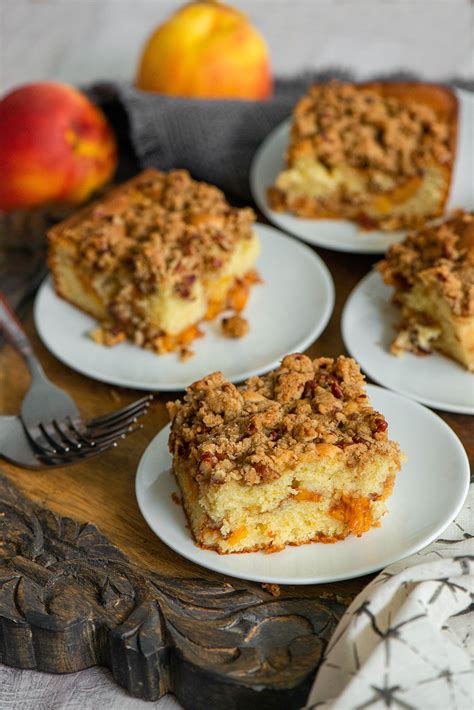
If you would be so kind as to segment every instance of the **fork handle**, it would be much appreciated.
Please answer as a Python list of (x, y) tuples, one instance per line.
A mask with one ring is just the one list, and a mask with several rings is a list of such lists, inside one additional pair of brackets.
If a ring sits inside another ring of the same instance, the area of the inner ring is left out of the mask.
[(38, 374), (43, 375), (43, 371), (41, 366), (32, 349), (31, 344), (27, 336), (9, 303), (4, 293), (0, 290), (0, 328), (5, 334), (10, 341), (17, 349), (24, 358), (33, 377)]

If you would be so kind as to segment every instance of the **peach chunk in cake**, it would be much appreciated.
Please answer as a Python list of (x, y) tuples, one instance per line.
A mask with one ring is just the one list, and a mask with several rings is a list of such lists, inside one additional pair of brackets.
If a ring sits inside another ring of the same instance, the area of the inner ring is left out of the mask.
[(177, 170), (167, 173), (148, 168), (135, 178), (113, 190), (102, 199), (49, 231), (49, 263), (57, 293), (100, 321), (100, 327), (92, 334), (99, 343), (111, 345), (126, 339), (160, 353), (178, 350), (188, 353), (187, 347), (200, 333), (197, 325), (204, 319), (211, 319), (228, 307), (240, 312), (245, 306), (251, 285), (258, 280), (254, 267), (259, 251), (258, 237), (253, 230), (254, 214), (251, 209), (238, 209), (230, 206), (220, 190), (208, 184), (192, 180), (185, 170)]
[(442, 214), (448, 195), (454, 161), (457, 130), (457, 99), (449, 89), (433, 85), (405, 82), (380, 82), (361, 85), (331, 82), (312, 86), (297, 104), (293, 113), (289, 144), (286, 155), (286, 166), (268, 192), (270, 205), (277, 211), (289, 211), (299, 216), (313, 218), (343, 218), (358, 222), (362, 227), (389, 230), (418, 226), (428, 219)]
[(470, 371), (474, 371), (474, 214), (459, 210), (440, 223), (429, 225), (407, 236), (405, 240), (390, 247), (385, 258), (377, 266), (386, 284), (394, 288), (394, 301), (401, 309), (402, 321), (391, 347), (392, 352), (398, 355), (407, 350), (419, 355), (425, 355), (435, 349), (455, 359)]
[(403, 458), (398, 444), (389, 440), (385, 417), (371, 407), (364, 385), (364, 379), (355, 361), (348, 357), (310, 359), (301, 353), (285, 356), (277, 369), (264, 376), (251, 378), (239, 388), (227, 381), (219, 371), (191, 384), (182, 400), (167, 405), (172, 421), (169, 445), (173, 460), (173, 470), (180, 487), (184, 506), (196, 544), (223, 553), (257, 551), (275, 552), (287, 546), (313, 542), (334, 542), (352, 534), (359, 536), (377, 524), (386, 510), (385, 501), (391, 492)]

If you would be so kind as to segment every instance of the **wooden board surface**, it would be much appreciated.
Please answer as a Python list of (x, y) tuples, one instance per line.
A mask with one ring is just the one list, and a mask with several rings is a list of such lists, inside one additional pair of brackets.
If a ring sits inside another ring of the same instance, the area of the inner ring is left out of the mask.
[[(220, 582), (224, 581), (220, 575), (207, 571), (180, 557), (168, 548), (149, 530), (138, 509), (134, 493), (134, 480), (138, 462), (149, 441), (169, 421), (164, 407), (166, 401), (177, 396), (172, 393), (168, 395), (157, 395), (149, 414), (143, 422), (144, 429), (121, 444), (119, 448), (92, 461), (69, 468), (38, 472), (25, 471), (2, 461), (1, 468), (18, 487), (36, 503), (64, 516), (70, 516), (79, 521), (90, 521), (99, 527), (109, 540), (127, 555), (132, 564), (152, 573)], [(61, 364), (43, 347), (35, 333), (31, 312), (25, 321), (27, 331), (48, 376), (72, 395), (85, 417), (92, 417), (124, 405), (141, 395), (135, 391), (113, 387), (90, 380)], [(333, 316), (324, 334), (306, 352), (311, 356), (335, 356), (345, 352), (340, 333), (340, 315), (348, 294), (376, 259), (367, 256), (340, 254), (318, 250), (331, 270), (336, 286), (336, 304)], [(2, 414), (17, 414), (29, 381), (26, 367), (16, 352), (6, 345), (0, 353), (0, 389)], [(282, 588), (282, 598), (340, 601), (346, 604), (370, 579), (366, 577), (332, 584)], [(474, 434), (471, 417), (441, 413), (442, 418), (451, 426), (464, 443), (470, 459), (474, 459)], [(256, 585), (228, 580), (240, 587), (255, 591)]]

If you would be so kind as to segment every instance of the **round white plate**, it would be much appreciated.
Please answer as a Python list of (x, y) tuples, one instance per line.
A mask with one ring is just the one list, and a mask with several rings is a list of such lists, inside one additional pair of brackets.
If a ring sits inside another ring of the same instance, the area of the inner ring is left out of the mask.
[(469, 482), (469, 464), (462, 445), (452, 430), (436, 415), (424, 407), (393, 392), (369, 384), (367, 389), (374, 407), (385, 415), (389, 423), (390, 437), (397, 441), (408, 458), (396, 480), (393, 494), (388, 501), (388, 511), (382, 520), (381, 527), (372, 529), (359, 538), (354, 537), (329, 545), (315, 543), (294, 547), (272, 554), (259, 552), (223, 555), (196, 547), (191, 537), (182, 508), (172, 500), (171, 494), (180, 491), (170, 470), (171, 460), (167, 445), (169, 426), (165, 427), (150, 443), (139, 464), (136, 480), (136, 494), (139, 507), (148, 525), (165, 544), (186, 558), (208, 569), (243, 579), (281, 584), (308, 584), (330, 582), (360, 576), (380, 569), (423, 548), (439, 536), (459, 512), (467, 494)]
[(378, 272), (372, 271), (362, 279), (352, 292), (344, 307), (341, 323), (342, 335), (346, 348), (369, 377), (383, 386), (437, 409), (459, 413), (474, 414), (474, 374), (470, 373), (457, 362), (435, 352), (422, 358), (408, 352), (399, 357), (390, 354), (389, 347), (395, 335), (395, 325), (400, 322), (400, 311), (392, 303), (393, 290), (384, 284)]
[[(384, 253), (389, 245), (403, 238), (407, 232), (361, 231), (357, 224), (344, 220), (327, 220), (305, 219), (286, 213), (275, 212), (269, 207), (266, 196), (266, 191), (269, 186), (273, 185), (279, 172), (284, 168), (284, 155), (288, 142), (290, 120), (287, 120), (271, 132), (255, 154), (250, 173), (250, 185), (255, 202), (268, 219), (280, 228), (317, 246), (339, 251), (366, 253)], [(474, 171), (474, 94), (466, 91), (456, 90), (459, 103), (459, 119), (457, 148), (454, 172), (447, 209), (462, 207), (469, 209), (474, 208), (474, 193), (472, 189), (472, 178)]]
[(176, 353), (158, 356), (150, 351), (125, 343), (109, 348), (97, 344), (87, 335), (95, 324), (95, 320), (56, 295), (50, 280), (45, 281), (39, 291), (34, 310), (36, 328), (46, 347), (62, 362), (85, 375), (107, 383), (139, 389), (169, 391), (184, 389), (192, 382), (213, 371), (221, 370), (227, 379), (235, 382), (273, 369), (287, 353), (303, 351), (322, 333), (332, 313), (334, 302), (334, 286), (330, 273), (322, 260), (310, 249), (271, 227), (259, 224), (255, 227), (261, 240), (261, 254), (256, 265), (265, 283), (254, 286), (244, 314), (250, 325), (250, 334), (239, 340), (228, 339), (221, 333), (220, 318), (201, 326), (206, 336), (195, 341), (192, 346), (196, 356), (182, 363)]

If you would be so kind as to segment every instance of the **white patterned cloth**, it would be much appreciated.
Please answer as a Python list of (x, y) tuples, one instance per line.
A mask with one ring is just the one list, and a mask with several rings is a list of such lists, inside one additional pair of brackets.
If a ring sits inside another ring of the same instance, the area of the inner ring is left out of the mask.
[(359, 710), (367, 708), (401, 708), (407, 710), (473, 710), (474, 700), (474, 483), (463, 509), (457, 518), (438, 540), (420, 552), (387, 567), (358, 595), (342, 618), (328, 646), (307, 703), (306, 709)]

